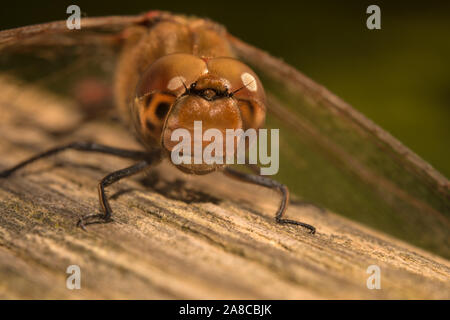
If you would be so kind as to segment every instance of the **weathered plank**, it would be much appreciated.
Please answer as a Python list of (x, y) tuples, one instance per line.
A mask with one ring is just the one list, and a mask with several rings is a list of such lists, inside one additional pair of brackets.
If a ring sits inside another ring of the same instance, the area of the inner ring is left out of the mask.
[[(49, 160), (44, 160), (7, 179), (0, 180), (0, 298), (279, 298), (284, 299), (315, 298), (450, 298), (450, 265), (449, 261), (327, 211), (322, 212), (313, 207), (291, 204), (287, 216), (315, 225), (318, 230), (314, 236), (297, 227), (277, 225), (273, 218), (279, 199), (277, 193), (258, 187), (232, 181), (219, 173), (201, 177), (184, 176), (167, 164), (162, 164), (147, 174), (131, 178), (109, 188), (115, 222), (104, 225), (91, 225), (85, 233), (74, 224), (79, 216), (99, 210), (96, 189), (98, 180), (111, 171), (129, 165), (128, 161), (106, 156), (69, 151)], [(0, 81), (0, 170), (37, 152), (64, 142), (76, 140), (91, 140), (121, 147), (138, 146), (125, 130), (115, 123), (95, 121), (78, 127), (81, 116), (71, 102), (28, 86), (20, 86), (12, 79), (1, 76)], [(66, 290), (66, 268), (73, 264), (79, 265), (82, 273), (82, 290)], [(371, 264), (381, 267), (381, 290), (368, 290), (366, 270)], [(69, 136), (54, 133), (71, 127), (76, 128)]]

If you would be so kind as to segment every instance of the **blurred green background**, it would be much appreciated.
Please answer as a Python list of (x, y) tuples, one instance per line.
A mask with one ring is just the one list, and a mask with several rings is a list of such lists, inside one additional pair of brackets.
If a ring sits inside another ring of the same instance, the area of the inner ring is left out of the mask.
[[(38, 1), (28, 3), (9, 1), (7, 7), (3, 7), (0, 14), (0, 28), (2, 29), (67, 18), (66, 9), (69, 4), (78, 4), (85, 16), (134, 14), (153, 9), (157, 9), (208, 17), (225, 25), (232, 34), (285, 60), (341, 97), (392, 134), (430, 163), (446, 176), (450, 178), (450, 3), (427, 1), (414, 2), (408, 1), (383, 2), (379, 1), (272, 1), (268, 2), (235, 0), (185, 1), (174, 0), (160, 1), (136, 1), (112, 0), (104, 3), (89, 1)], [(366, 25), (366, 7), (372, 3), (381, 7), (381, 30), (367, 30)]]

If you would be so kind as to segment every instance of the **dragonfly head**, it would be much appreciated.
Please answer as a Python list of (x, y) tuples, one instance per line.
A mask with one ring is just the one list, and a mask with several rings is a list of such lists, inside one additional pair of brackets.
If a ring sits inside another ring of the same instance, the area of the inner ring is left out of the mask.
[[(265, 94), (261, 82), (253, 71), (243, 63), (233, 58), (201, 58), (187, 54), (171, 54), (163, 57), (154, 62), (144, 73), (137, 89), (137, 95), (134, 106), (135, 125), (140, 132), (142, 139), (158, 140), (162, 148), (169, 154), (172, 161), (180, 170), (190, 173), (201, 174), (211, 172), (226, 164), (226, 157), (237, 154), (237, 147), (244, 130), (251, 129), (258, 129), (263, 125), (265, 118)], [(236, 133), (236, 137), (227, 138), (227, 134)], [(173, 160), (175, 154), (183, 160)]]

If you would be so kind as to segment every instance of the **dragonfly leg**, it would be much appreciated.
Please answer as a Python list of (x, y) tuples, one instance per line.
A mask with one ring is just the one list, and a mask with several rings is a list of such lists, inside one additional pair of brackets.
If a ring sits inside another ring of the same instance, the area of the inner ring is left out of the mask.
[(136, 151), (117, 148), (107, 146), (90, 142), (74, 142), (68, 144), (53, 148), (43, 152), (23, 161), (12, 167), (6, 170), (0, 172), (0, 178), (4, 178), (8, 177), (13, 173), (19, 169), (40, 159), (46, 158), (66, 150), (70, 149), (82, 151), (93, 152), (108, 154), (130, 159), (139, 160), (145, 159), (150, 156), (148, 152), (140, 151)]
[(276, 214), (275, 218), (278, 223), (285, 224), (292, 224), (301, 226), (309, 230), (311, 234), (314, 234), (316, 230), (314, 226), (301, 222), (293, 220), (282, 218), (285, 212), (289, 201), (289, 192), (288, 187), (276, 181), (271, 179), (264, 176), (254, 175), (241, 172), (233, 169), (227, 166), (224, 171), (226, 175), (239, 180), (242, 181), (259, 185), (279, 191), (282, 195), (282, 198), (280, 206)]
[(92, 218), (100, 218), (105, 222), (111, 221), (111, 211), (104, 188), (123, 178), (130, 176), (143, 170), (155, 162), (160, 159), (160, 151), (156, 150), (152, 152), (138, 151), (116, 148), (89, 142), (74, 142), (58, 147), (50, 149), (21, 162), (18, 164), (6, 170), (0, 172), (0, 178), (6, 178), (19, 169), (40, 159), (48, 157), (69, 149), (81, 151), (94, 152), (118, 156), (119, 157), (141, 161), (129, 167), (110, 173), (101, 180), (98, 186), (99, 198), (103, 213), (101, 214), (90, 214), (80, 218), (77, 225), (86, 231), (85, 225), (95, 223), (95, 221), (86, 223), (86, 220), (92, 220)]
[(86, 215), (80, 218), (77, 224), (81, 228), (86, 231), (85, 226), (89, 224), (104, 223), (112, 221), (111, 216), (112, 212), (105, 192), (105, 188), (110, 185), (124, 178), (128, 177), (144, 170), (149, 167), (156, 158), (154, 159), (143, 160), (131, 166), (111, 173), (106, 176), (99, 182), (98, 186), (99, 200), (103, 213), (97, 214), (92, 214)]

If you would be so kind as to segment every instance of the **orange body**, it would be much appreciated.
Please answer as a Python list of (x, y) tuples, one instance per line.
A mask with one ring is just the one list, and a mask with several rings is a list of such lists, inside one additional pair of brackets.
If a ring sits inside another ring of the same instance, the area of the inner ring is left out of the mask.
[[(225, 129), (257, 129), (263, 126), (265, 118), (265, 94), (261, 83), (256, 74), (247, 66), (235, 58), (225, 36), (226, 32), (223, 27), (207, 20), (172, 16), (159, 22), (150, 28), (139, 26), (126, 29), (124, 35), (127, 41), (119, 61), (116, 73), (115, 90), (116, 102), (122, 116), (133, 130), (141, 143), (148, 148), (162, 148), (168, 152), (172, 150), (171, 132), (182, 127), (192, 133), (194, 121), (202, 121), (204, 131), (211, 128), (219, 129), (225, 135)], [(204, 164), (180, 165), (181, 170), (190, 173), (203, 174), (221, 167)]]

